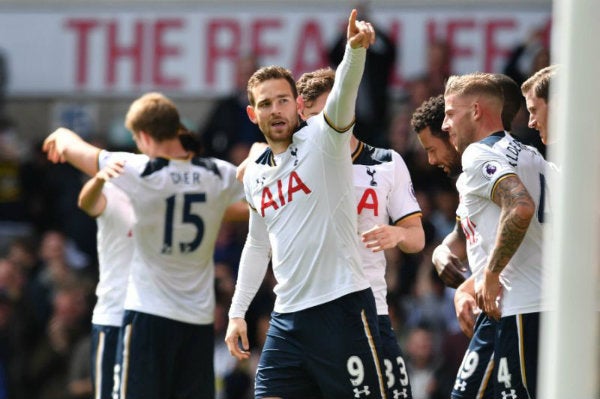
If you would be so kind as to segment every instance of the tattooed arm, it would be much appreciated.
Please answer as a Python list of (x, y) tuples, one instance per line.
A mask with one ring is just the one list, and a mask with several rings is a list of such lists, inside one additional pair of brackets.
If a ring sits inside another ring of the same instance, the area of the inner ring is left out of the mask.
[(506, 266), (519, 247), (526, 233), (535, 211), (535, 203), (522, 182), (517, 175), (512, 174), (504, 176), (498, 181), (492, 195), (492, 199), (501, 209), (495, 246), (489, 259), (488, 264), (484, 272), (484, 282), (477, 295), (478, 306), (492, 318), (500, 319), (500, 312), (496, 303), (496, 299), (500, 292), (501, 287), (499, 279), (500, 273)]

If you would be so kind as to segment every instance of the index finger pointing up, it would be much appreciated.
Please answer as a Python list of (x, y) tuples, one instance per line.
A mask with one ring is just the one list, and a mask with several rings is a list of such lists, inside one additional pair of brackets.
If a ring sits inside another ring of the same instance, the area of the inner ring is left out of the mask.
[(357, 26), (356, 25), (357, 9), (352, 9), (351, 13), (349, 17), (349, 26), (353, 27)]

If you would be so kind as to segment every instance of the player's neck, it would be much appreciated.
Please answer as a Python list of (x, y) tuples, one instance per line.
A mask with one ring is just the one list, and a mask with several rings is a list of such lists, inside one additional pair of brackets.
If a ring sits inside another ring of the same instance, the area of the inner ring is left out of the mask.
[(351, 136), (350, 143), (350, 150), (351, 154), (354, 154), (359, 144), (359, 140), (352, 134)]
[(483, 120), (478, 131), (477, 139), (480, 140), (485, 138), (492, 134), (501, 131), (505, 131), (501, 120), (499, 117), (498, 119), (494, 118), (495, 119)]
[(275, 141), (267, 139), (268, 144), (271, 149), (271, 150), (275, 155), (280, 154), (286, 151), (292, 142), (291, 139), (288, 141)]
[(167, 140), (157, 143), (156, 143), (154, 152), (153, 157), (159, 158), (174, 159), (185, 160), (190, 158), (191, 154), (188, 150), (184, 149), (178, 137), (173, 139)]

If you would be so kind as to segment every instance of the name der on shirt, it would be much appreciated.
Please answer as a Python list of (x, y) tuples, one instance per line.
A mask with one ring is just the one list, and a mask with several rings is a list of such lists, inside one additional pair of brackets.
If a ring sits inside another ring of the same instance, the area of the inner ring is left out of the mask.
[(174, 184), (200, 184), (200, 173), (193, 171), (186, 171), (184, 172), (170, 172), (170, 178)]

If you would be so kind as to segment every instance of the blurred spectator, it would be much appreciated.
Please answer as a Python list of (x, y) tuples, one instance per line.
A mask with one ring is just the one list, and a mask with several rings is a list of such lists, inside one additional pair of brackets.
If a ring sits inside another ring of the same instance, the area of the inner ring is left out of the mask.
[(225, 390), (225, 377), (235, 369), (237, 361), (234, 357), (230, 355), (229, 351), (224, 341), (228, 321), (227, 314), (228, 304), (223, 304), (218, 299), (215, 308), (215, 317), (214, 324), (215, 334), (214, 357), (215, 381), (215, 387), (216, 399), (228, 399)]
[(248, 223), (246, 222), (223, 222), (219, 231), (215, 245), (214, 260), (216, 264), (222, 263), (228, 266), (231, 270), (235, 279), (237, 272), (238, 265), (248, 229), (247, 227)]
[(246, 86), (249, 78), (259, 67), (257, 58), (251, 54), (240, 57), (236, 65), (235, 86), (232, 93), (222, 98), (218, 99), (214, 108), (209, 115), (208, 120), (204, 123), (200, 123), (200, 136), (205, 147), (206, 155), (226, 160), (231, 160), (233, 150), (240, 144), (246, 149), (243, 159), (253, 142), (264, 141), (264, 137), (257, 126), (249, 120), (245, 109), (248, 104)]
[(411, 330), (407, 337), (405, 351), (407, 362), (406, 366), (408, 370), (412, 389), (413, 399), (431, 399), (434, 392), (437, 388), (436, 375), (436, 371), (439, 361), (438, 356), (435, 352), (434, 348), (433, 335), (430, 329), (423, 326), (419, 326)]
[(40, 256), (40, 270), (33, 278), (28, 287), (28, 297), (33, 305), (37, 322), (39, 326), (45, 326), (50, 318), (52, 311), (52, 300), (58, 290), (64, 285), (71, 285), (77, 282), (82, 283), (82, 280), (78, 279), (77, 269), (73, 268), (73, 262), (72, 258), (78, 259), (77, 255), (68, 245), (68, 241), (64, 234), (58, 231), (53, 230), (45, 232), (42, 237), (39, 250)]
[(6, 57), (5, 51), (0, 50), (0, 118), (4, 115), (5, 111), (6, 93), (9, 80), (9, 72)]
[(425, 73), (421, 75), (409, 80), (407, 83), (407, 93), (408, 97), (406, 101), (407, 101), (408, 112), (412, 115), (412, 112), (416, 109), (425, 101), (430, 97), (434, 95), (434, 91), (430, 85), (429, 78)]
[(30, 355), (30, 351), (36, 340), (38, 331), (35, 326), (31, 307), (24, 296), (25, 276), (19, 267), (7, 259), (0, 259), (0, 387), (0, 398), (21, 399), (29, 399), (30, 395), (25, 380), (27, 364)]
[(458, 197), (456, 191), (453, 189), (445, 189), (441, 188), (434, 191), (433, 194), (434, 206), (435, 210), (432, 212), (430, 220), (433, 224), (435, 228), (436, 240), (441, 241), (453, 230), (456, 224), (456, 210), (458, 206)]
[(412, 296), (405, 297), (402, 303), (406, 316), (405, 328), (414, 328), (422, 325), (426, 325), (430, 327), (432, 331), (434, 344), (436, 350), (440, 350), (445, 336), (449, 331), (453, 333), (461, 331), (456, 318), (453, 299), (454, 295), (454, 290), (446, 287), (438, 276), (436, 271), (431, 265), (431, 252), (433, 248), (429, 247), (423, 257), (424, 259), (420, 266), (416, 282), (414, 286), (414, 292)]
[(11, 343), (9, 325), (11, 319), (14, 311), (10, 297), (4, 292), (0, 290), (0, 399), (9, 399), (11, 394), (12, 388), (9, 373), (11, 358)]
[(77, 198), (84, 183), (89, 177), (67, 163), (64, 164), (48, 165), (45, 177), (46, 198), (51, 201), (47, 206), (46, 210), (51, 212), (52, 216), (50, 223), (50, 229), (60, 229), (70, 240), (70, 245), (75, 244), (76, 248), (85, 254), (86, 259), (81, 259), (81, 263), (74, 264), (70, 266), (83, 269), (95, 263), (97, 258), (96, 243), (96, 222), (77, 206)]
[[(426, 76), (428, 83), (430, 95), (442, 94), (444, 92), (446, 80), (450, 77), (451, 65), (450, 49), (446, 41), (440, 40), (436, 40), (428, 44), (427, 55)], [(424, 100), (428, 98), (427, 96)]]
[(450, 67), (451, 63), (450, 50), (447, 42), (440, 40), (436, 40), (428, 44), (426, 59), (426, 65), (423, 71), (407, 81), (406, 90), (407, 88), (407, 97), (404, 102), (411, 114), (415, 110), (425, 101), (432, 96), (443, 94), (446, 81), (450, 75)]
[(69, 361), (68, 380), (68, 391), (70, 399), (92, 399), (93, 394), (93, 390), (91, 370), (91, 353), (92, 349), (91, 340), (91, 335), (89, 334), (83, 337), (75, 344)]
[(225, 379), (225, 399), (250, 399), (254, 398), (253, 392), (254, 388), (254, 374), (249, 368), (249, 360), (244, 361), (238, 361), (234, 370), (227, 375)]
[(27, 235), (31, 233), (33, 229), (27, 203), (28, 199), (23, 180), (23, 162), (29, 158), (28, 146), (19, 136), (13, 122), (9, 119), (0, 115), (0, 250), (4, 251), (13, 238)]
[(69, 398), (69, 368), (72, 354), (77, 342), (89, 332), (89, 315), (91, 311), (88, 300), (88, 292), (78, 281), (69, 284), (65, 284), (57, 288), (52, 299), (52, 312), (43, 337), (35, 347), (28, 370), (28, 379), (34, 391), (32, 397), (40, 399), (62, 399)]
[[(358, 139), (376, 147), (388, 147), (385, 134), (389, 125), (390, 81), (396, 59), (396, 46), (387, 33), (374, 26), (376, 33), (376, 42), (369, 47), (367, 54), (364, 72), (359, 89), (356, 105), (356, 122), (354, 133)], [(346, 44), (346, 33), (344, 29), (329, 51), (329, 63), (334, 70), (342, 60)], [(358, 19), (372, 21), (368, 10), (366, 1), (361, 1), (356, 6)]]
[(520, 43), (512, 50), (505, 66), (502, 72), (515, 80), (519, 87), (528, 78), (536, 72), (550, 64), (550, 55), (546, 36), (548, 32), (544, 29), (535, 29), (524, 42)]

